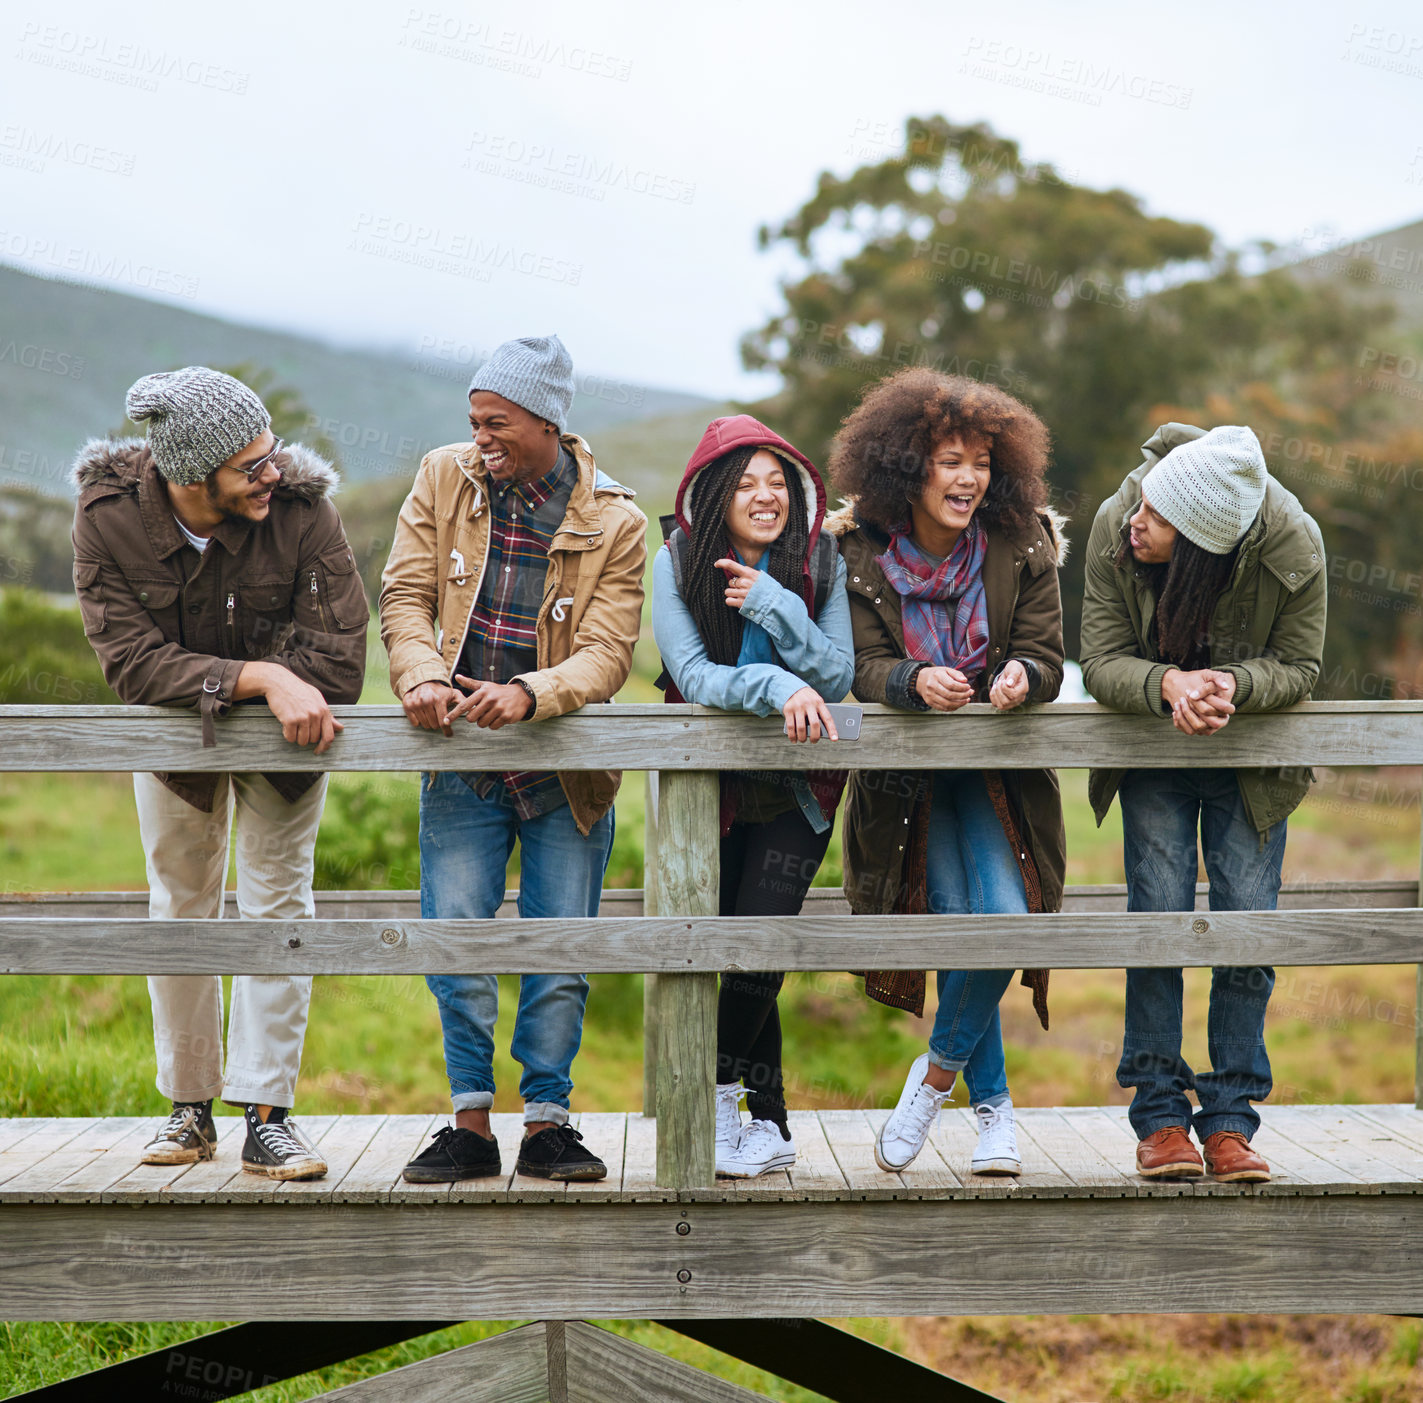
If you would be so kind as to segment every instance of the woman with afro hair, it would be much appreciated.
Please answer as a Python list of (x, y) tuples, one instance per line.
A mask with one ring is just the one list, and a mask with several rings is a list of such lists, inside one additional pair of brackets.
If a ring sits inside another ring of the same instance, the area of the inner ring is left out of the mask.
[[(831, 480), (851, 504), (831, 521), (845, 559), (856, 656), (853, 690), (858, 700), (950, 714), (970, 702), (988, 702), (1000, 712), (1057, 697), (1064, 661), (1058, 569), (1065, 547), (1046, 490), (1049, 432), (1029, 408), (997, 387), (914, 367), (873, 385), (843, 424), (831, 457)], [(1057, 780), (1053, 771), (956, 769), (953, 722), (942, 728), (944, 769), (921, 772), (855, 772), (850, 781), (844, 832), (846, 894), (855, 913), (1014, 913), (1059, 909), (1065, 869), (1065, 838)], [(979, 1124), (973, 1172), (1017, 1174), (1020, 1167), (997, 1005), (1012, 979), (1012, 970), (941, 971), (937, 975), (939, 1002), (928, 1048), (911, 1066), (901, 1096), (877, 1137), (876, 1160), (887, 1171), (903, 1170), (918, 1155), (961, 1071)], [(865, 983), (870, 997), (923, 1014), (924, 972), (870, 972)], [(1039, 1018), (1047, 1027), (1047, 971), (1024, 971)]]
[[(826, 703), (841, 701), (849, 691), (855, 664), (844, 569), (833, 536), (822, 532), (826, 493), (815, 467), (798, 450), (749, 415), (714, 420), (694, 452), (676, 496), (675, 518), (663, 522), (669, 539), (654, 561), (652, 625), (670, 684), (667, 698), (762, 715), (781, 714), (788, 739), (799, 742), (839, 739)], [(843, 772), (726, 772), (721, 775), (720, 915), (796, 915), (826, 851), (844, 782)], [(783, 973), (739, 971), (722, 975), (718, 1002), (715, 1161), (718, 1174), (748, 1178), (793, 1164), (796, 1156), (784, 1098), (778, 999)], [(743, 1125), (739, 1101), (745, 1095), (751, 1120)]]

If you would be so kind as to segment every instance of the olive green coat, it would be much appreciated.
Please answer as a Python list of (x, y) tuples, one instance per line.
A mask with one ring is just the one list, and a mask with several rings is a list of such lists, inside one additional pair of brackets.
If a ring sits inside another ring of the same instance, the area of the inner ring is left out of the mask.
[[(1326, 618), (1325, 552), (1319, 528), (1292, 493), (1269, 477), (1263, 505), (1241, 543), (1234, 572), (1220, 596), (1206, 640), (1212, 668), (1232, 673), (1236, 679), (1235, 706), (1241, 712), (1277, 710), (1307, 699), (1321, 671)], [(1080, 654), (1086, 688), (1096, 700), (1117, 710), (1158, 715), (1168, 727), (1170, 711), (1162, 702), (1160, 682), (1172, 665), (1158, 661), (1154, 624), (1155, 598), (1146, 573), (1129, 558), (1117, 565), (1129, 519), (1141, 505), (1143, 476), (1171, 449), (1205, 433), (1195, 426), (1170, 423), (1161, 427), (1143, 447), (1146, 461), (1127, 477), (1118, 493), (1099, 508), (1087, 546)], [(1307, 767), (1243, 768), (1236, 771), (1245, 811), (1260, 834), (1287, 816), (1305, 796), (1313, 776)], [(1108, 810), (1126, 768), (1092, 771), (1088, 791), (1099, 825)]]
[[(1045, 515), (1017, 540), (990, 527), (983, 573), (989, 628), (989, 663), (976, 700), (986, 700), (989, 679), (1003, 662), (1013, 657), (1035, 663), (1037, 678), (1029, 702), (1052, 702), (1061, 687), (1063, 660), (1062, 619), (1057, 567), (1066, 548), (1053, 519)], [(921, 772), (855, 771), (849, 781), (844, 833), (844, 889), (853, 911), (867, 915), (924, 908), (914, 900), (924, 894), (905, 892), (907, 839), (921, 790)], [(837, 532), (846, 567), (856, 655), (853, 693), (858, 700), (924, 709), (911, 688), (917, 666), (906, 658), (900, 600), (874, 559), (888, 547), (887, 537), (843, 511), (827, 521), (827, 528)], [(1043, 911), (1060, 910), (1066, 865), (1065, 838), (1060, 794), (1055, 771), (1006, 769), (1001, 774), (1005, 793), (1037, 869)], [(945, 716), (945, 739), (948, 744), (954, 720)]]

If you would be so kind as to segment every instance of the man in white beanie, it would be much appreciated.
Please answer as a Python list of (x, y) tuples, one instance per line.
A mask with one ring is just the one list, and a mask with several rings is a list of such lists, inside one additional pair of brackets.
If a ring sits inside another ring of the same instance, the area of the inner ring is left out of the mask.
[[(362, 687), (369, 606), (335, 505), (336, 471), (309, 449), (275, 438), (267, 410), (253, 389), (221, 371), (195, 366), (144, 376), (127, 392), (127, 414), (147, 427), (147, 439), (90, 440), (76, 459), (75, 580), (84, 626), (111, 686), (125, 703), (185, 707), (201, 714), (204, 746), (214, 745), (217, 725), (235, 704), (263, 702), (281, 724), (285, 740), (323, 752), (341, 729), (330, 704), (357, 702)], [(327, 1166), (291, 1118), (312, 985), (310, 976), (235, 975), (224, 1064), (221, 976), (150, 976), (159, 1089), (171, 1102), (171, 1114), (142, 1152), (144, 1163), (172, 1166), (213, 1158), (220, 1140), (211, 1110), (217, 1096), (245, 1112), (242, 1169), (280, 1180), (321, 1177)], [(328, 780), (323, 772), (199, 773), (134, 774), (138, 820), (150, 887), (150, 917), (203, 920), (220, 917), (234, 825), (238, 911), (243, 918), (280, 920), (313, 916), (314, 847)]]
[[(1238, 710), (1272, 711), (1307, 699), (1321, 669), (1326, 615), (1325, 553), (1319, 528), (1292, 493), (1269, 476), (1255, 433), (1242, 426), (1200, 427), (1166, 424), (1144, 445), (1145, 459), (1097, 514), (1087, 549), (1081, 656), (1086, 688), (1099, 702), (1121, 710), (1156, 715), (1205, 744)], [(1260, 1122), (1252, 1103), (1267, 1098), (1273, 1084), (1262, 1030), (1275, 973), (1269, 967), (1218, 967), (1213, 970), (1208, 1021), (1209, 1072), (1196, 1075), (1181, 1056), (1183, 984), (1179, 967), (1127, 970), (1125, 1035), (1117, 1082), (1136, 1091), (1128, 1114), (1139, 1139), (1136, 1164), (1143, 1177), (1199, 1176), (1204, 1166), (1187, 1132), (1193, 1128), (1204, 1150), (1204, 1165), (1220, 1181), (1267, 1181), (1269, 1167), (1249, 1143)], [(1288, 816), (1308, 791), (1308, 769), (1201, 768), (1093, 770), (1089, 792), (1099, 824), (1116, 794), (1121, 800), (1129, 910), (1194, 910), (1198, 831), (1214, 910), (1273, 910), (1277, 903)], [(1200, 1105), (1193, 1115), (1186, 1093), (1194, 1088)]]
[[(507, 341), (477, 370), (467, 404), (473, 443), (449, 445), (425, 456), (400, 515), (380, 594), (381, 633), (390, 658), (391, 685), (412, 724), (451, 735), (456, 721), (491, 728), (541, 720), (612, 698), (627, 679), (642, 615), (646, 520), (627, 490), (599, 470), (585, 441), (565, 430), (574, 391), (572, 360), (556, 335)], [(621, 775), (607, 771), (428, 772), (420, 794), (422, 915), (449, 918), (492, 918), (503, 900), (508, 860), (516, 842), (520, 845), (519, 910), (521, 917), (595, 917), (613, 837), (613, 805)], [(521, 1065), (525, 1133), (516, 1158), (519, 1173), (562, 1181), (602, 1179), (607, 1168), (569, 1123), (572, 1064), (579, 1047), (588, 984), (581, 974), (524, 975), (510, 1052)], [(488, 1119), (494, 1098), (493, 1041), (499, 991), (495, 975), (435, 975), (426, 979), (439, 1004), (455, 1125), (444, 1127), (404, 1171), (410, 1182), (448, 1182), (500, 1174), (502, 1159)]]

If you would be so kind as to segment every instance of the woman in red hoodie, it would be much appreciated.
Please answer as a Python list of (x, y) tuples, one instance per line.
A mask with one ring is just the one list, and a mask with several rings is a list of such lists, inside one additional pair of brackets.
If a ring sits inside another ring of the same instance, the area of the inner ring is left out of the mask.
[[(696, 448), (677, 493), (674, 528), (654, 563), (652, 627), (670, 681), (667, 697), (764, 716), (780, 712), (790, 741), (839, 739), (825, 702), (842, 700), (853, 680), (854, 652), (845, 575), (834, 537), (820, 530), (825, 514), (825, 486), (807, 457), (749, 415), (714, 420)], [(844, 777), (839, 773), (725, 771), (721, 777), (720, 915), (796, 915), (827, 847)], [(793, 1164), (796, 1154), (785, 1107), (777, 997), (784, 975), (777, 972), (737, 973), (722, 977), (718, 1009), (716, 1172), (745, 1178)], [(739, 1102), (745, 1094), (751, 1119), (743, 1126)]]

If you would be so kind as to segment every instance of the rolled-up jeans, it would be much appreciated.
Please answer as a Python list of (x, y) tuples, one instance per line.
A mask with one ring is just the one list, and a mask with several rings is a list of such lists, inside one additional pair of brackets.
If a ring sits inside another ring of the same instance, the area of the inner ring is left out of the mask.
[[(517, 839), (521, 847), (518, 912), (522, 918), (596, 917), (615, 828), (612, 808), (583, 837), (567, 804), (531, 819), (518, 817), (501, 783), (482, 799), (454, 772), (436, 772), (423, 775), (420, 805), (421, 908), (424, 918), (492, 919), (504, 897), (507, 865)], [(522, 975), (511, 1053), (523, 1069), (520, 1085), (526, 1122), (567, 1122), (572, 1089), (571, 1066), (579, 1049), (588, 985), (582, 974)], [(494, 974), (426, 976), (439, 1005), (453, 1110), (490, 1109), (494, 1100), (493, 1040), (498, 1008), (498, 978)]]
[[(1195, 1129), (1200, 1141), (1221, 1130), (1253, 1136), (1261, 1119), (1251, 1103), (1266, 1099), (1273, 1085), (1264, 1039), (1265, 1014), (1275, 977), (1272, 967), (1213, 967), (1206, 1034), (1212, 1071), (1197, 1075), (1181, 1055), (1184, 980), (1179, 966), (1127, 970), (1124, 1048), (1117, 1075), (1119, 1086), (1136, 1088), (1128, 1117), (1140, 1139), (1173, 1124)], [(1233, 769), (1129, 770), (1120, 787), (1129, 911), (1193, 911), (1198, 868), (1197, 828), (1208, 881), (1211, 911), (1276, 909), (1287, 826), (1283, 819), (1261, 835), (1247, 817)], [(1193, 1114), (1186, 1092), (1196, 1090), (1200, 1109)]]
[[(314, 848), (329, 780), (324, 774), (293, 803), (283, 798), (262, 775), (237, 773), (222, 777), (211, 812), (201, 812), (166, 788), (154, 774), (134, 773), (134, 790), (149, 885), (149, 917), (156, 919), (215, 919), (221, 917), (232, 836), (235, 826), (237, 910), (242, 919), (284, 920), (313, 917)], [(192, 1103), (221, 1097), (230, 1104), (293, 1105), (307, 1024), (312, 978), (307, 975), (234, 975), (224, 1068), (222, 977), (215, 975), (150, 975), (158, 1089), (169, 1100)], [(210, 937), (214, 950), (221, 950), (221, 926)]]
[[(938, 914), (1027, 913), (1028, 907), (1021, 872), (980, 771), (940, 771), (933, 778), (926, 862), (928, 911)], [(1012, 978), (1013, 970), (940, 970), (937, 979), (939, 1002), (929, 1046), (929, 1061), (944, 1070), (963, 1073), (971, 1105), (999, 1105), (1009, 1100), (1009, 1095), (998, 1005)]]

